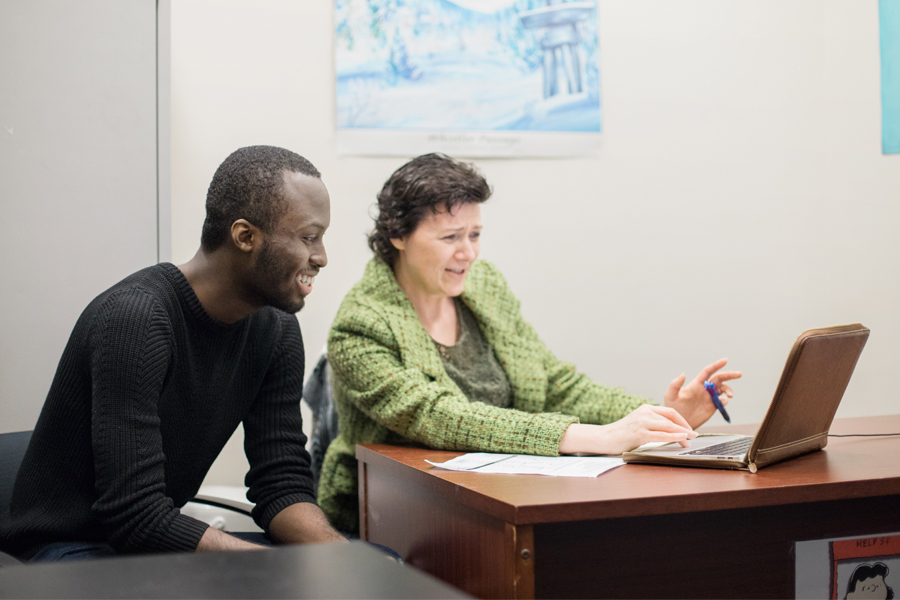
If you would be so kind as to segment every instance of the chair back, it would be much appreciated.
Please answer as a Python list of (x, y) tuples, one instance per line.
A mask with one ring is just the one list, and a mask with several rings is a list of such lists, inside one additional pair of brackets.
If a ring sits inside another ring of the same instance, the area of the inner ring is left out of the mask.
[(32, 430), (0, 434), (0, 519), (5, 518), (9, 511), (13, 487), (20, 466), (31, 438)]
[(311, 431), (310, 458), (315, 490), (317, 490), (326, 451), (331, 442), (338, 434), (338, 418), (330, 378), (330, 367), (327, 360), (327, 354), (323, 352), (317, 363), (303, 390), (303, 399), (311, 409), (313, 416), (313, 421)]

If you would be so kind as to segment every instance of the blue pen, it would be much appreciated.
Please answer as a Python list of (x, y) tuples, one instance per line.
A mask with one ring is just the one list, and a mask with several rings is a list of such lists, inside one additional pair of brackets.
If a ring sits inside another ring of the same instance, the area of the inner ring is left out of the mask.
[(721, 413), (725, 420), (729, 423), (731, 422), (730, 418), (719, 398), (719, 393), (714, 383), (708, 380), (704, 382), (704, 386), (717, 410)]

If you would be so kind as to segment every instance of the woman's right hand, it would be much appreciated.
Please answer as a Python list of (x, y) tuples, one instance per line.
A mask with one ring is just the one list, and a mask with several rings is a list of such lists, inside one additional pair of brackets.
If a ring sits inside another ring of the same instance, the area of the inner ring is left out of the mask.
[(566, 430), (560, 442), (559, 454), (587, 453), (616, 455), (650, 442), (676, 442), (685, 447), (689, 446), (689, 440), (698, 437), (685, 419), (673, 408), (649, 405), (642, 405), (621, 420), (605, 425), (572, 424)]

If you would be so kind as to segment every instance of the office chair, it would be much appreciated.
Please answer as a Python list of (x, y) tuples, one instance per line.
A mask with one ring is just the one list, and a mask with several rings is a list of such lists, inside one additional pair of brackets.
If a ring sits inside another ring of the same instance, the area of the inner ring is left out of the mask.
[[(9, 509), (15, 478), (31, 437), (31, 431), (16, 432), (0, 434), (0, 520), (5, 519)], [(10, 555), (0, 551), (0, 567), (6, 567), (21, 564), (19, 560)]]
[[(197, 495), (181, 509), (184, 513), (204, 522), (217, 529), (240, 532), (261, 530), (253, 521), (251, 515), (252, 504), (213, 496)], [(5, 519), (9, 511), (13, 487), (20, 466), (32, 435), (31, 431), (16, 432), (0, 434), (0, 519)], [(22, 564), (17, 558), (0, 551), (0, 568)]]
[(314, 484), (314, 488), (317, 492), (320, 475), (327, 449), (332, 440), (338, 435), (338, 416), (334, 402), (330, 376), (330, 367), (327, 360), (327, 353), (323, 352), (317, 362), (303, 389), (302, 400), (310, 407), (313, 417), (309, 450)]

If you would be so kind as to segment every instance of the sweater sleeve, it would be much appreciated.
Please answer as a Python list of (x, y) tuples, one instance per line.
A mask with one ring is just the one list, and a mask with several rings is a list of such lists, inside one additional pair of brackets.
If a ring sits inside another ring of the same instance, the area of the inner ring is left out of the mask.
[(559, 360), (539, 338), (533, 327), (519, 314), (517, 329), (520, 336), (531, 341), (534, 346), (540, 349), (542, 361), (547, 374), (547, 385), (545, 410), (557, 412), (578, 417), (579, 422), (593, 424), (607, 424), (623, 418), (642, 404), (653, 403), (646, 399), (625, 393), (623, 389), (604, 386), (593, 381), (586, 375), (577, 371), (574, 364)]
[(158, 405), (169, 362), (172, 358), (171, 332), (164, 312), (151, 297), (138, 290), (111, 295), (98, 310), (90, 331), (90, 366), (92, 386), (92, 447), (94, 456), (96, 500), (92, 509), (107, 529), (110, 544), (120, 552), (194, 551), (208, 525), (182, 514), (165, 494), (164, 457), (158, 412)]
[[(507, 365), (508, 372), (515, 372), (517, 380), (541, 385), (538, 392), (543, 400), (538, 410), (546, 412), (558, 412), (576, 417), (582, 423), (605, 424), (621, 419), (642, 404), (649, 403), (646, 399), (627, 394), (620, 388), (607, 387), (594, 382), (586, 375), (578, 372), (572, 363), (559, 360), (540, 338), (534, 328), (522, 315), (519, 301), (511, 291), (504, 277), (497, 267), (488, 261), (479, 261), (477, 271), (473, 270), (473, 287), (477, 289), (470, 298), (482, 314), (482, 318), (493, 331), (496, 344), (500, 344), (506, 359), (512, 363)], [(542, 366), (542, 377), (531, 376), (527, 370)]]
[[(340, 311), (329, 336), (328, 348), (338, 402), (347, 401), (358, 411), (378, 424), (408, 439), (441, 449), (506, 453), (522, 453), (554, 456), (558, 454), (559, 442), (566, 428), (578, 419), (560, 414), (536, 414), (469, 401), (456, 387), (434, 379), (420, 369), (408, 367), (402, 361), (397, 341), (387, 322), (371, 308), (357, 305), (350, 310)], [(351, 411), (346, 417), (342, 415), (342, 428), (345, 418), (355, 419)]]
[(315, 503), (309, 455), (305, 448), (307, 439), (303, 433), (300, 409), (305, 360), (302, 337), (296, 316), (284, 314), (279, 322), (281, 326), (280, 340), (269, 368), (249, 413), (244, 420), (245, 438), (244, 445), (250, 468), (246, 478), (249, 500), (255, 504), (252, 514), (257, 524), (267, 532), (271, 520), (283, 509), (293, 504), (304, 502)]

